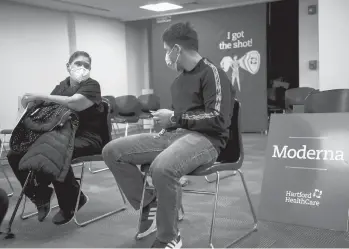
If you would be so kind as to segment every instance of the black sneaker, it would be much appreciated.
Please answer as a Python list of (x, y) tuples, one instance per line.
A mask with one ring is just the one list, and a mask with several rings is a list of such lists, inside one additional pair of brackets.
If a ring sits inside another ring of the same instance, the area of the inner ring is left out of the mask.
[(157, 231), (156, 222), (157, 202), (155, 198), (150, 204), (143, 208), (142, 216), (141, 221), (139, 232), (137, 235), (138, 240), (139, 239), (143, 238), (156, 231)]
[[(74, 208), (68, 212), (66, 212), (61, 209), (59, 210), (57, 214), (53, 217), (52, 222), (57, 225), (61, 225), (69, 223), (74, 217), (75, 211), (75, 206), (74, 204)], [(85, 194), (81, 193), (78, 209), (79, 210), (89, 201), (88, 197)]]
[(157, 239), (156, 239), (151, 247), (152, 248), (159, 248), (174, 249), (178, 249), (182, 247), (182, 241), (179, 233), (178, 236), (173, 240), (167, 243), (162, 242)]
[(51, 208), (50, 204), (53, 194), (53, 189), (50, 187), (46, 187), (42, 189), (40, 188), (36, 194), (32, 197), (30, 197), (30, 199), (35, 205), (37, 209), (38, 213), (38, 221), (41, 222), (48, 216), (51, 210)]

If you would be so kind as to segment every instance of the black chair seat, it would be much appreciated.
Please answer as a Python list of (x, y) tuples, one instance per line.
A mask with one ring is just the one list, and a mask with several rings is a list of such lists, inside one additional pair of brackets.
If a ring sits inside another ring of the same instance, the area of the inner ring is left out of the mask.
[(103, 161), (103, 158), (101, 154), (97, 155), (95, 155), (85, 156), (79, 157), (72, 160), (72, 164), (74, 164), (86, 162), (99, 161)]
[(12, 134), (13, 129), (3, 129), (5, 130), (1, 130), (0, 133), (0, 134), (7, 135)]

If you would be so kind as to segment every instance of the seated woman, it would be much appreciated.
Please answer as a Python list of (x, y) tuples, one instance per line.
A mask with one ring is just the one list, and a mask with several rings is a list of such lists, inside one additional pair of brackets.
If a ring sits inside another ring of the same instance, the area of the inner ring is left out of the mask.
[[(51, 95), (29, 94), (25, 94), (22, 100), (22, 106), (32, 105), (41, 101), (52, 102), (65, 106), (77, 112), (79, 116), (79, 126), (75, 136), (75, 140), (73, 158), (100, 153), (102, 149), (102, 139), (99, 134), (101, 119), (102, 121), (103, 107), (100, 86), (98, 82), (89, 77), (89, 73), (91, 69), (91, 58), (88, 53), (81, 51), (76, 51), (70, 58), (66, 66), (70, 76), (56, 86)], [(75, 207), (79, 189), (79, 185), (74, 175), (71, 166), (64, 182), (52, 181), (56, 193), (60, 210), (53, 218), (53, 223), (57, 225), (65, 224), (71, 221), (74, 216)], [(43, 221), (48, 215), (51, 209), (50, 205), (53, 189), (48, 186), (52, 183), (38, 173), (37, 172), (34, 183), (30, 183), (26, 189), (25, 194), (36, 206), (38, 211), (38, 220)], [(9, 151), (8, 156), (8, 161), (20, 183), (23, 185), (29, 173), (24, 171), (19, 171), (18, 166), (21, 159), (24, 155), (13, 151)], [(79, 210), (88, 200), (87, 196), (82, 193), (80, 197)]]

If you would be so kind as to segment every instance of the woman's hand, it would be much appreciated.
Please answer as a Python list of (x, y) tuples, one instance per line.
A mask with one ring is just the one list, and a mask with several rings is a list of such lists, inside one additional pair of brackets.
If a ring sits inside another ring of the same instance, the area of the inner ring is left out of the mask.
[(37, 94), (26, 93), (25, 96), (24, 94), (21, 100), (21, 103), (24, 109), (25, 108), (26, 108), (29, 103), (35, 103), (33, 102), (40, 99), (40, 96)]

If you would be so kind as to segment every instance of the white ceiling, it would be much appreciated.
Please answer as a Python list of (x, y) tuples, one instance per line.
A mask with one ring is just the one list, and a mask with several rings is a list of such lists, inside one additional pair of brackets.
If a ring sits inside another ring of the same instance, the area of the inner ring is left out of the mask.
[(83, 13), (118, 19), (122, 21), (129, 21), (147, 19), (163, 16), (171, 14), (171, 15), (189, 13), (237, 6), (274, 1), (276, 0), (166, 0), (169, 2), (182, 5), (184, 7), (178, 10), (159, 13), (141, 9), (138, 7), (140, 6), (152, 3), (163, 2), (160, 0), (7, 0), (9, 1), (23, 3), (25, 4), (39, 6), (52, 9), (66, 11)]

